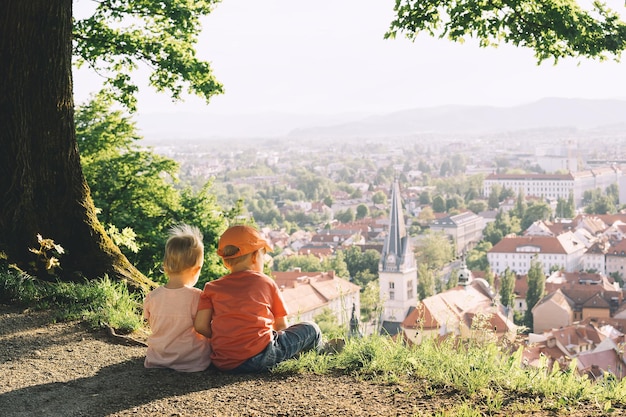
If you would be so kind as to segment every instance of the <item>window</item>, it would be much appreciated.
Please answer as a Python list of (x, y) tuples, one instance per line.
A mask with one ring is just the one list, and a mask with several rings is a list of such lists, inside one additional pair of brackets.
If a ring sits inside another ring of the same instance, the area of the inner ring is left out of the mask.
[(395, 286), (394, 282), (389, 282), (389, 287), (390, 289), (394, 289), (395, 287)]
[(395, 293), (394, 291), (390, 291), (389, 294), (389, 300), (394, 300), (395, 298)]

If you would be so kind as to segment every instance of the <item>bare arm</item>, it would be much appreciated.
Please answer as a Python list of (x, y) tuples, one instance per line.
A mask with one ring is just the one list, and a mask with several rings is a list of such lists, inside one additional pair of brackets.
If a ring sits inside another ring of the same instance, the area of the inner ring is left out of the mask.
[(208, 338), (212, 336), (211, 324), (212, 318), (212, 309), (204, 309), (198, 311), (194, 322), (194, 326), (196, 331), (201, 334)]
[(277, 331), (283, 330), (287, 328), (288, 327), (288, 323), (286, 317), (281, 317), (279, 318), (275, 318), (275, 320), (273, 326), (274, 330)]

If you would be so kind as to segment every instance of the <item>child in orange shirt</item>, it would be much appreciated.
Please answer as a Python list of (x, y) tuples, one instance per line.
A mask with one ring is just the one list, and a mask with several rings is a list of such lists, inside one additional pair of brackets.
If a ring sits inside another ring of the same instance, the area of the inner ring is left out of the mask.
[(205, 284), (195, 321), (195, 328), (200, 333), (211, 339), (212, 350), (211, 355), (212, 362), (219, 370), (235, 372), (254, 372), (267, 371), (278, 363), (295, 356), (302, 351), (321, 348), (322, 336), (319, 327), (314, 322), (304, 322), (289, 326), (286, 319), (288, 314), (280, 290), (273, 279), (263, 273), (265, 251), (271, 251), (271, 246), (254, 228), (243, 225), (230, 227), (220, 238), (217, 252), (232, 273)]
[(169, 368), (184, 372), (204, 371), (210, 364), (210, 345), (208, 339), (195, 331), (193, 324), (202, 291), (194, 286), (198, 280), (204, 257), (204, 247), (201, 234), (197, 227), (181, 225), (172, 228), (166, 244), (163, 265), (164, 271), (169, 281), (163, 286), (156, 288), (147, 295), (144, 301), (144, 316), (148, 321), (152, 332), (148, 339), (148, 347), (144, 364), (145, 368)]

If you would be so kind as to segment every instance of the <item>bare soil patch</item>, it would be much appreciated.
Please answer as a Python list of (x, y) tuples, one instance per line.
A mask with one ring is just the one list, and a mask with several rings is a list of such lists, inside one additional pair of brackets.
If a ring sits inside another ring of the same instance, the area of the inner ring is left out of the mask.
[[(0, 415), (5, 417), (22, 416), (91, 416), (328, 416), (415, 416), (454, 415), (445, 412), (462, 401), (454, 392), (438, 391), (436, 396), (430, 395), (416, 382), (387, 385), (361, 381), (347, 375), (230, 375), (212, 369), (197, 373), (179, 373), (174, 371), (143, 368), (145, 347), (122, 343), (105, 332), (90, 332), (79, 322), (53, 323), (48, 313), (23, 311), (0, 305)], [(505, 406), (502, 412), (489, 415), (584, 416), (601, 415), (596, 406), (581, 405), (581, 409), (528, 412), (520, 412)]]

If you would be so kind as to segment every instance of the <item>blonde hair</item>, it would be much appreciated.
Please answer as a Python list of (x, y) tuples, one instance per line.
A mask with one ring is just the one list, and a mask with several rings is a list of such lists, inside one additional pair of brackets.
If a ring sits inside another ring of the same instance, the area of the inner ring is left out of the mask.
[(169, 237), (165, 246), (165, 252), (163, 262), (164, 271), (167, 273), (179, 273), (191, 267), (198, 265), (203, 258), (204, 252), (203, 236), (197, 227), (185, 224), (181, 224), (171, 228), (169, 232)]

